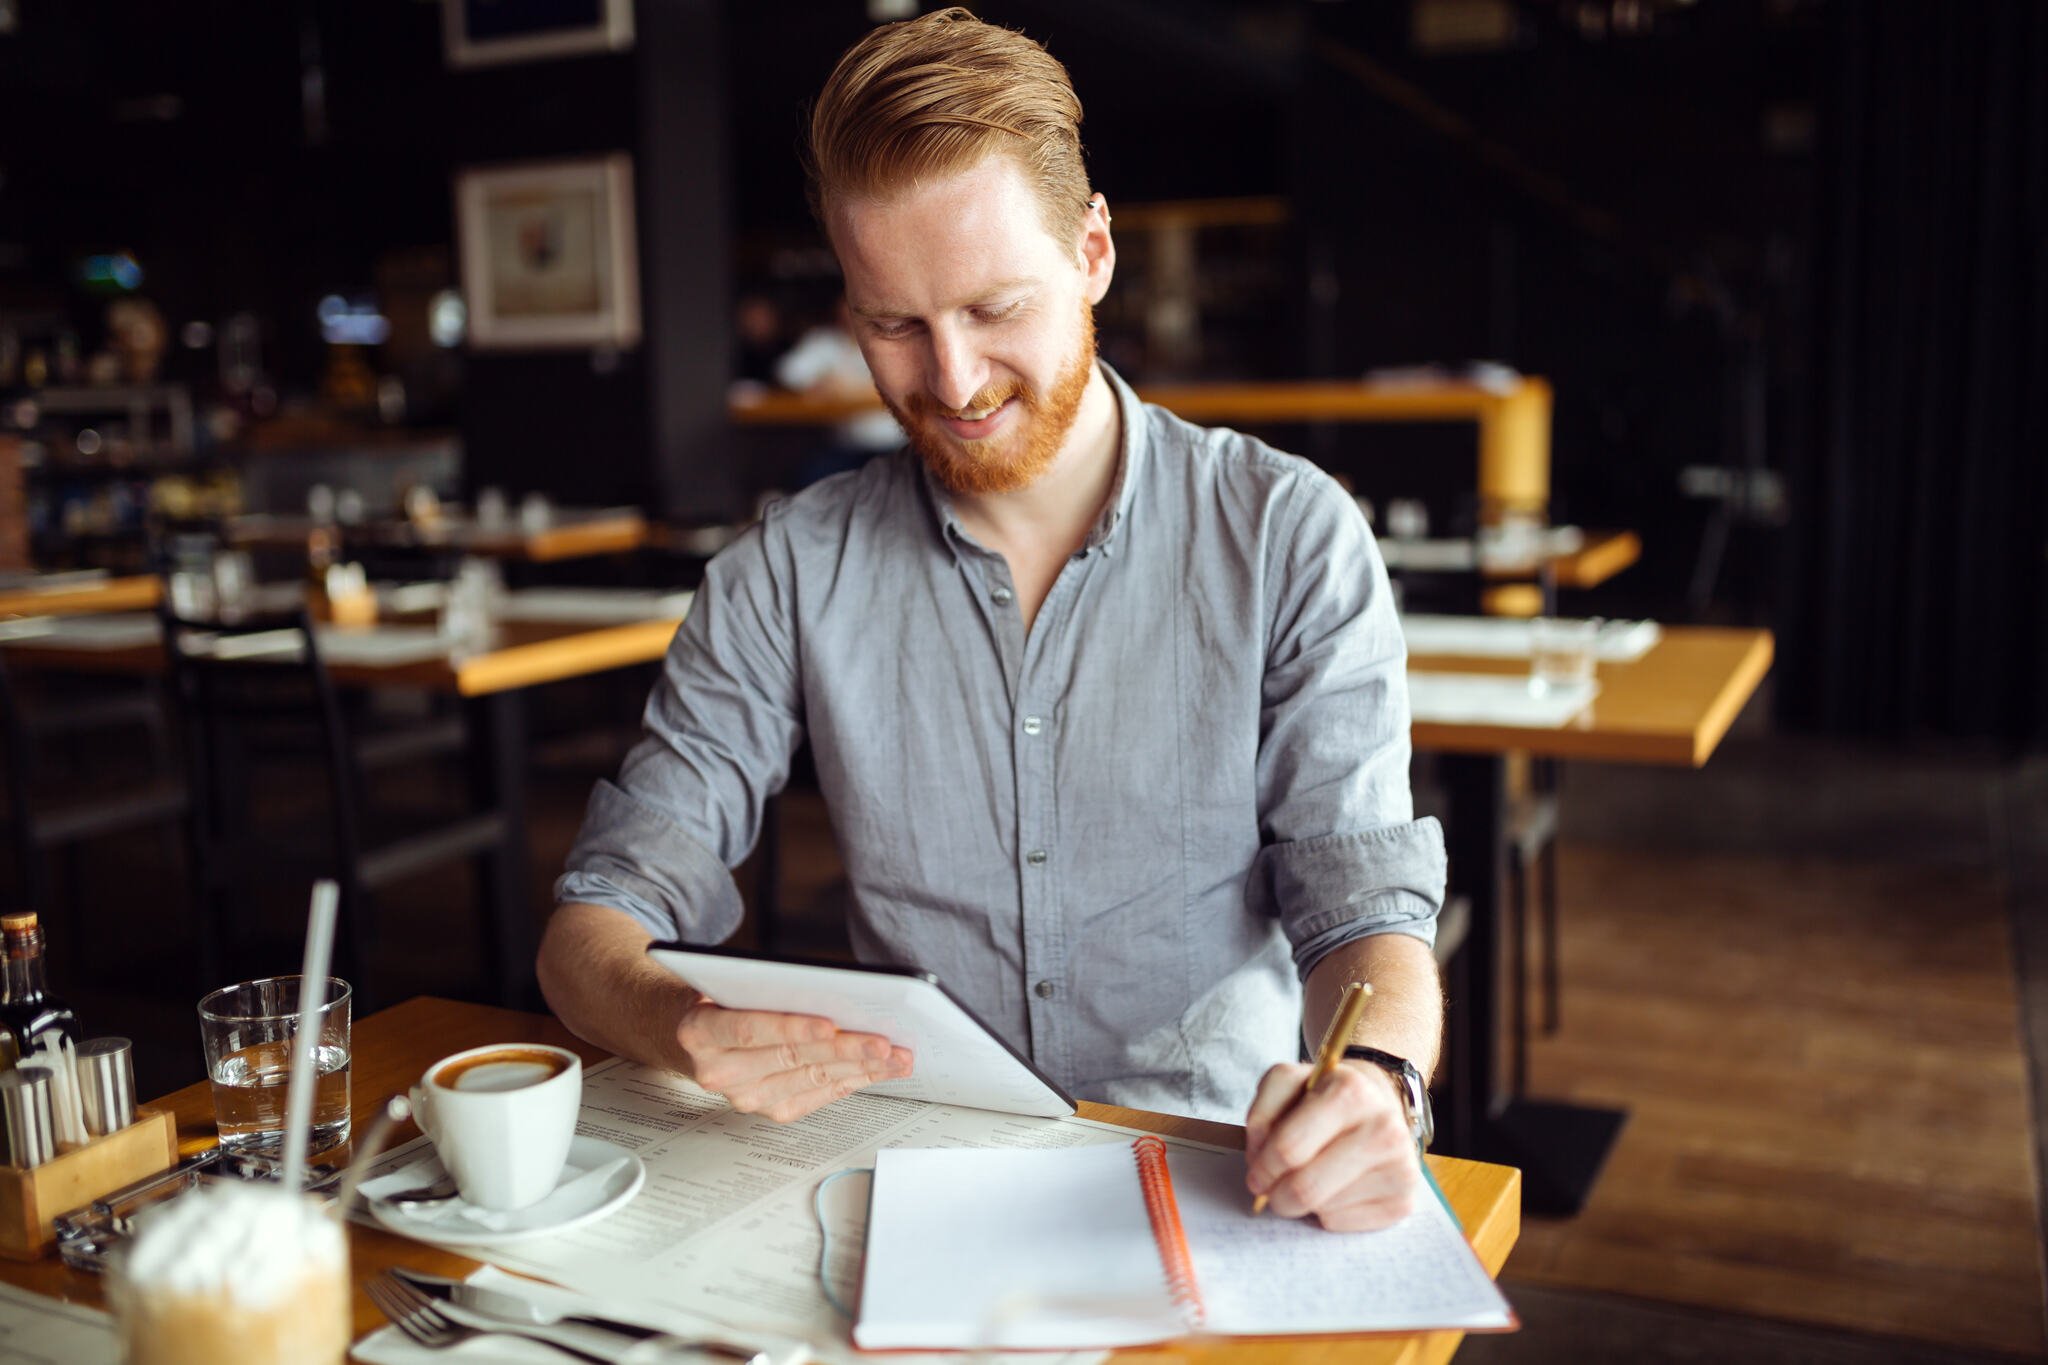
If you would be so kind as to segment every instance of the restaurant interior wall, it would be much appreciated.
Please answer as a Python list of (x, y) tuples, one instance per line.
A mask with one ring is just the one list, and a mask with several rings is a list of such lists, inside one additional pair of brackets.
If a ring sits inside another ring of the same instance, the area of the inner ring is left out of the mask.
[(1813, 440), (1794, 448), (1792, 475), (1800, 521), (1787, 633), (1813, 643), (1784, 661), (1787, 711), (1798, 724), (1840, 732), (2048, 748), (2048, 419), (2041, 397), (2048, 361), (2048, 10), (2039, 5), (1953, 5), (1839, 6), (1831, 15), (1823, 146), (1824, 209), (1817, 255), (1815, 360), (1808, 392)]
[[(1258, 247), (1282, 256), (1272, 305), (1216, 355), (1259, 360), (1193, 378), (1351, 376), (1378, 365), (1498, 359), (1555, 384), (1554, 516), (1642, 531), (1645, 560), (1595, 606), (1613, 612), (1787, 623), (1813, 607), (1814, 579), (1789, 575), (1787, 532), (1763, 518), (1737, 524), (1726, 559), (1698, 591), (1711, 507), (1680, 492), (1680, 473), (1752, 459), (1736, 393), (1754, 372), (1763, 395), (1760, 456), (1771, 476), (1808, 443), (1816, 310), (1815, 137), (1822, 69), (1838, 41), (1825, 0), (1659, 5), (1649, 32), (1588, 34), (1572, 22), (1585, 6), (1518, 3), (1508, 39), (1490, 49), (1444, 52), (1417, 44), (1414, 5), (999, 1), (981, 11), (1047, 40), (1085, 92), (1091, 175), (1118, 204), (1267, 195), (1287, 204), (1288, 225)], [(426, 387), (408, 420), (453, 423), (467, 446), (467, 478), (584, 502), (641, 501), (666, 514), (733, 514), (786, 467), (725, 432), (720, 391), (730, 368), (729, 294), (779, 270), (831, 275), (803, 202), (796, 158), (803, 102), (869, 17), (853, 0), (765, 6), (686, 0), (643, 6), (635, 52), (453, 72), (443, 56), (437, 6), (416, 0), (218, 0), (192, 15), (125, 0), (28, 5), (0, 48), (0, 310), (84, 313), (71, 276), (81, 253), (122, 245), (148, 264), (147, 292), (174, 320), (256, 312), (279, 389), (312, 392), (326, 359), (310, 314), (325, 292), (371, 288), (393, 255), (425, 253), (453, 278), (450, 177), (462, 165), (613, 149), (636, 153), (648, 343), (622, 352), (470, 353), (442, 411)], [(1472, 515), (1458, 441), (1442, 432), (1380, 427), (1269, 432), (1345, 475), (1374, 500), (1420, 493), (1453, 530)], [(1145, 352), (1107, 308), (1104, 348), (1145, 381)], [(172, 347), (172, 376), (203, 384), (213, 356)], [(1785, 632), (1788, 678), (1819, 637)]]
[[(1607, 611), (1767, 622), (1783, 607), (1774, 594), (1780, 548), (1770, 527), (1741, 529), (1708, 603), (1689, 600), (1710, 509), (1680, 491), (1685, 468), (1741, 465), (1741, 431), (1733, 394), (1753, 353), (1764, 365), (1768, 459), (1796, 441), (1814, 185), (1810, 128), (1822, 43), (1821, 5), (1744, 0), (1665, 9), (1647, 33), (1588, 35), (1569, 22), (1574, 6), (1522, 5), (1513, 41), (1476, 51), (1419, 51), (1406, 6), (1313, 5), (1289, 160), (1294, 199), (1306, 230), (1308, 297), (1325, 312), (1305, 326), (1307, 374), (1351, 376), (1371, 367), (1490, 358), (1551, 379), (1557, 391), (1552, 456), (1553, 519), (1641, 530), (1645, 559), (1601, 600)], [(1317, 451), (1320, 459), (1351, 461), (1389, 497), (1388, 481), (1441, 463), (1433, 434), (1375, 430), (1348, 434), (1349, 453)]]
[[(452, 71), (444, 60), (439, 6), (414, 0), (223, 0), (194, 11), (112, 0), (29, 6), (0, 49), (0, 311), (18, 317), (70, 315), (95, 346), (93, 307), (75, 288), (76, 261), (91, 251), (128, 250), (147, 268), (144, 293), (177, 323), (247, 312), (261, 319), (269, 384), (284, 397), (315, 393), (328, 358), (313, 314), (328, 294), (371, 295), (393, 259), (426, 260), (454, 285), (452, 177), (461, 166), (623, 150), (668, 155), (682, 184), (666, 198), (641, 175), (642, 253), (648, 343), (615, 353), (578, 350), (466, 354), (445, 396), (419, 385), (407, 422), (454, 425), (464, 438), (467, 479), (580, 503), (638, 502), (654, 507), (709, 491), (699, 514), (737, 511), (707, 427), (723, 420), (723, 376), (691, 383), (691, 376), (724, 370), (725, 176), (717, 171), (724, 142), (701, 112), (722, 105), (720, 49), (698, 30), (721, 7), (710, 0), (663, 0), (634, 52)], [(207, 394), (215, 385), (216, 351), (170, 347), (164, 376)], [(660, 354), (684, 378), (657, 393), (649, 365)], [(675, 390), (700, 409), (695, 431), (675, 417)], [(657, 75), (697, 94), (682, 103), (647, 84)]]

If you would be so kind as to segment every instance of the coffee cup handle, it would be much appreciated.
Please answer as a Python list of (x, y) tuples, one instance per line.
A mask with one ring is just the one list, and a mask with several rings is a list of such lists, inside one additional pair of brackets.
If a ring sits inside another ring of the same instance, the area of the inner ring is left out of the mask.
[(408, 1093), (414, 1120), (423, 1133), (438, 1147), (439, 1138), (430, 1103), (430, 1093), (424, 1085), (414, 1085)]

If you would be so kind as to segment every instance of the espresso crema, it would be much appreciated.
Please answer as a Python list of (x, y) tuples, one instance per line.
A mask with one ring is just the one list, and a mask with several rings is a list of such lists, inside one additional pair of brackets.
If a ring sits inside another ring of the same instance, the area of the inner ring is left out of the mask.
[(538, 1048), (507, 1047), (469, 1055), (444, 1064), (432, 1075), (433, 1082), (441, 1088), (463, 1092), (495, 1092), (517, 1090), (542, 1083), (568, 1070), (571, 1061), (561, 1054)]

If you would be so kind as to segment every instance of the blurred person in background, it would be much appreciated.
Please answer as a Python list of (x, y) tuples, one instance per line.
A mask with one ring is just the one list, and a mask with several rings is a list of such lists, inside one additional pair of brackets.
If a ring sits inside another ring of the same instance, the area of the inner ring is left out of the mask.
[[(877, 392), (868, 365), (852, 332), (852, 321), (843, 297), (836, 301), (831, 321), (807, 329), (794, 346), (775, 363), (774, 377), (782, 387), (811, 397), (832, 400), (871, 401)], [(854, 414), (834, 427), (831, 444), (805, 462), (797, 474), (797, 486), (806, 486), (832, 474), (858, 469), (874, 456), (903, 448), (905, 433), (888, 411), (879, 408)]]

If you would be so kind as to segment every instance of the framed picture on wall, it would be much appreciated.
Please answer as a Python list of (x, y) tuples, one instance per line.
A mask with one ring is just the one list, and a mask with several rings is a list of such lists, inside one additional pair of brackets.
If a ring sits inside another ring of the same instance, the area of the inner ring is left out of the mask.
[(482, 350), (633, 346), (641, 337), (631, 159), (623, 153), (580, 159), (473, 168), (458, 173), (455, 192), (462, 284), (467, 306), (469, 345)]
[(632, 0), (442, 0), (445, 49), (450, 66), (467, 67), (627, 49), (634, 42)]

